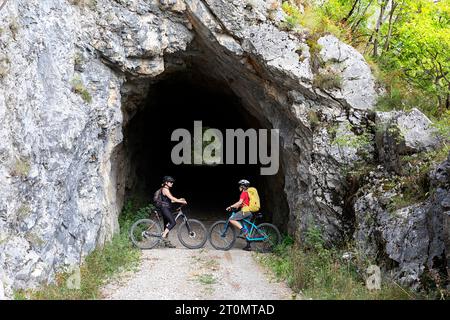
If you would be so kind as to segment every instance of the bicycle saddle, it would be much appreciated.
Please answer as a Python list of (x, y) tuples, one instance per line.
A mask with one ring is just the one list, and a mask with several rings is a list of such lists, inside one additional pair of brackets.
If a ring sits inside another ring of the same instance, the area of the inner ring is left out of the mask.
[(256, 212), (252, 213), (252, 218), (251, 220), (253, 221), (257, 219), (259, 219), (263, 217), (262, 213), (258, 211), (259, 212)]

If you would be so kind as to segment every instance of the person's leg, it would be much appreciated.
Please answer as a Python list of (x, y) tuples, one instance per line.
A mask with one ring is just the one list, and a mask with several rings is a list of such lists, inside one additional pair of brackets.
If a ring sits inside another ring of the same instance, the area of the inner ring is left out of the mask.
[[(246, 239), (246, 246), (243, 248), (242, 249), (246, 251), (251, 251), (251, 242), (247, 240), (247, 237), (249, 230), (247, 230), (247, 228), (242, 227), (242, 224), (237, 221), (235, 222), (238, 222), (241, 227), (240, 230), (240, 234), (238, 237), (245, 239)], [(239, 211), (239, 215), (237, 215), (237, 219), (240, 220), (246, 219), (251, 217), (253, 213), (249, 212), (245, 212)]]
[(230, 223), (240, 230), (242, 229), (242, 224), (238, 221), (243, 219), (243, 215), (242, 211), (236, 211), (238, 212), (234, 212), (233, 215), (230, 220)]
[(230, 220), (230, 223), (240, 230), (242, 229), (242, 226), (240, 222), (236, 220)]
[(247, 243), (246, 246), (242, 249), (246, 251), (251, 251), (251, 242), (247, 240)]
[(243, 226), (239, 221), (249, 217), (250, 215), (251, 217), (251, 212), (245, 212), (239, 211), (237, 212), (236, 212), (230, 221), (230, 223), (238, 228), (241, 232), (242, 234), (243, 232), (245, 236), (247, 232), (249, 231), (245, 229), (244, 228)]
[(169, 232), (176, 224), (175, 218), (173, 217), (171, 208), (169, 207), (163, 207), (161, 210), (163, 216), (165, 221), (165, 229), (162, 235), (163, 238), (167, 238)]

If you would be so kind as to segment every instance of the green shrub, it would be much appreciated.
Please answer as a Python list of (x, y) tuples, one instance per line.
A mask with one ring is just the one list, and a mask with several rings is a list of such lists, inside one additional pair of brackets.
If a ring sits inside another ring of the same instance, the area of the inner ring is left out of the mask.
[(450, 110), (446, 110), (439, 118), (436, 118), (432, 117), (432, 120), (434, 120), (434, 124), (433, 125), (437, 130), (439, 134), (447, 140), (446, 142), (450, 142)]
[(310, 124), (313, 129), (317, 127), (320, 123), (320, 120), (318, 115), (316, 111), (311, 110), (308, 112), (308, 116), (309, 122)]
[(73, 92), (74, 92), (80, 95), (85, 102), (90, 103), (92, 102), (92, 98), (89, 92), (85, 87), (83, 82), (81, 78), (78, 75), (74, 77), (71, 82)]
[(320, 10), (312, 6), (308, 5), (304, 5), (304, 12), (302, 13), (294, 1), (286, 1), (282, 3), (282, 8), (286, 15), (285, 22), (285, 27), (289, 30), (291, 30), (298, 26), (301, 26), (305, 28), (318, 39), (321, 36), (325, 34), (332, 34), (341, 39), (347, 31), (337, 25), (327, 16)]

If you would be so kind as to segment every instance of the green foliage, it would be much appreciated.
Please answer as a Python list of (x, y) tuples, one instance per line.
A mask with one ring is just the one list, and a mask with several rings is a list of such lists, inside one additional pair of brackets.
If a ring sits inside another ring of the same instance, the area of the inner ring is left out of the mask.
[[(435, 97), (434, 102), (438, 105), (442, 105), (450, 92), (450, 60), (447, 55), (450, 50), (450, 2), (445, 0), (437, 3), (426, 0), (407, 1), (408, 5), (404, 7), (403, 12), (399, 17), (400, 21), (392, 27), (395, 37), (391, 38), (388, 50), (381, 56), (380, 61), (387, 70), (401, 70), (404, 77), (408, 82), (428, 94)], [(386, 26), (382, 31), (386, 32)]]
[(316, 111), (310, 110), (308, 113), (308, 117), (310, 124), (313, 129), (317, 127), (319, 125), (320, 121), (319, 117)]
[(197, 278), (200, 283), (204, 285), (211, 285), (216, 283), (217, 281), (215, 277), (211, 274), (201, 274), (203, 275), (198, 275)]
[(80, 94), (82, 98), (85, 102), (90, 103), (92, 102), (92, 98), (89, 92), (85, 87), (83, 82), (80, 76), (78, 75), (77, 75), (71, 80), (72, 89), (75, 93)]
[(303, 294), (306, 298), (319, 299), (356, 299), (360, 300), (385, 299), (411, 299), (420, 298), (418, 294), (408, 291), (387, 278), (383, 278), (381, 290), (371, 291), (366, 288), (365, 284), (364, 273), (369, 263), (354, 253), (355, 258), (349, 260), (343, 259), (343, 250), (329, 249), (325, 247), (323, 238), (319, 229), (313, 227), (306, 233), (304, 248), (292, 243), (291, 239), (282, 243), (273, 254), (265, 255), (258, 255), (257, 258), (262, 264), (271, 268), (279, 279), (286, 280), (292, 289)]
[(331, 144), (336, 145), (342, 147), (350, 147), (358, 149), (361, 149), (371, 144), (372, 142), (371, 136), (366, 132), (358, 135), (353, 133), (351, 124), (348, 123), (345, 128), (341, 128), (338, 126), (333, 126), (328, 129), (328, 134), (329, 133), (332, 139)]
[(31, 208), (29, 204), (22, 204), (17, 210), (16, 215), (17, 219), (21, 221), (25, 219), (29, 216), (31, 212)]
[(100, 289), (110, 278), (121, 271), (132, 270), (136, 268), (140, 259), (140, 250), (134, 247), (129, 238), (129, 230), (133, 222), (141, 218), (148, 217), (149, 210), (153, 207), (149, 205), (141, 207), (137, 207), (136, 203), (131, 200), (124, 205), (122, 213), (119, 218), (120, 226), (120, 232), (113, 236), (112, 240), (103, 246), (96, 249), (86, 257), (80, 268), (81, 281), (80, 285), (80, 289), (71, 289), (66, 285), (71, 273), (67, 272), (58, 273), (56, 277), (56, 283), (45, 286), (38, 290), (22, 291), (15, 292), (15, 299), (43, 299), (48, 300), (59, 299), (96, 299), (100, 298)]
[(297, 6), (294, 1), (286, 1), (282, 3), (282, 8), (286, 15), (285, 20), (285, 25), (288, 30), (292, 30), (299, 26), (307, 29), (313, 36), (317, 37), (324, 34), (330, 33), (335, 35), (338, 37), (342, 37), (345, 32), (340, 28), (333, 23), (331, 19), (320, 10), (311, 6), (304, 6), (304, 12), (302, 13)]
[[(385, 0), (381, 1), (363, 0), (342, 0), (308, 1), (290, 0), (283, 2), (282, 8), (286, 14), (285, 25), (287, 29), (292, 30), (298, 27), (306, 29), (307, 41), (311, 51), (313, 68), (316, 72), (320, 64), (318, 60), (317, 39), (325, 34), (330, 33), (351, 44), (363, 53), (377, 79), (378, 83), (387, 89), (386, 95), (379, 98), (378, 110), (407, 110), (415, 107), (420, 109), (430, 117), (440, 118), (450, 107), (450, 60), (447, 55), (450, 50), (450, 0), (443, 0), (436, 2), (429, 0)], [(326, 77), (320, 76), (316, 80), (316, 87), (322, 84), (337, 87), (339, 82), (327, 81)], [(298, 9), (301, 4), (302, 10)]]
[(120, 216), (119, 217), (119, 222), (121, 229), (126, 230), (130, 230), (132, 224), (136, 221), (140, 219), (148, 218), (150, 214), (155, 208), (152, 204), (146, 204), (143, 199), (131, 198), (125, 203)]
[(31, 164), (29, 159), (25, 159), (20, 158), (16, 159), (10, 172), (12, 176), (24, 178), (27, 177), (31, 169)]
[(446, 137), (448, 143), (449, 141), (450, 143), (450, 110), (446, 110), (439, 118), (435, 119), (433, 126), (434, 126), (442, 137)]

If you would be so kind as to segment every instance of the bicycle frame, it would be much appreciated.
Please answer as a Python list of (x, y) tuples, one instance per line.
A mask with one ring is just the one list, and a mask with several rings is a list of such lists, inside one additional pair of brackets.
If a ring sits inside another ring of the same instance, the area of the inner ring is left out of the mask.
[[(185, 221), (189, 232), (191, 231), (190, 228), (187, 217), (186, 216), (183, 212), (181, 208), (175, 218), (176, 223), (177, 221), (181, 216), (182, 218), (182, 220)], [(165, 229), (164, 222), (162, 215), (157, 209), (154, 209), (153, 212), (156, 216), (158, 220), (158, 223), (163, 227), (163, 231)], [(174, 212), (171, 213), (174, 214)]]
[[(248, 236), (252, 234), (254, 230), (259, 230), (257, 226), (252, 222), (246, 218), (245, 218), (241, 220), (240, 220), (247, 228), (248, 229), (249, 229), (248, 234), (246, 238), (247, 241), (262, 241), (266, 239), (266, 237), (262, 237), (254, 238)], [(232, 217), (235, 212), (233, 212), (227, 220), (226, 222), (226, 226), (223, 232), (222, 236), (224, 236), (228, 229), (230, 222), (231, 217)], [(251, 226), (250, 230), (248, 227)]]

